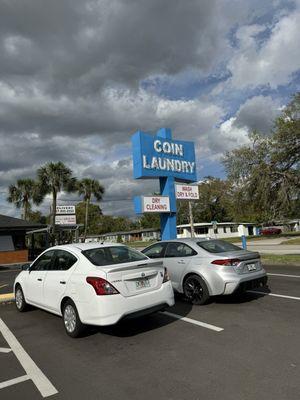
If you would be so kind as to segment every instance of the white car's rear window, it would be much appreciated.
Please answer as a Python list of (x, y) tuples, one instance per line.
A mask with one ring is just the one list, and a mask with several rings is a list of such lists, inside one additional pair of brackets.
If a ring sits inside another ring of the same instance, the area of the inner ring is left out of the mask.
[(95, 248), (87, 250), (82, 251), (82, 254), (86, 257), (95, 265), (98, 266), (117, 264), (132, 262), (145, 260), (148, 258), (141, 253), (131, 248), (124, 246), (113, 246), (109, 247), (105, 247)]

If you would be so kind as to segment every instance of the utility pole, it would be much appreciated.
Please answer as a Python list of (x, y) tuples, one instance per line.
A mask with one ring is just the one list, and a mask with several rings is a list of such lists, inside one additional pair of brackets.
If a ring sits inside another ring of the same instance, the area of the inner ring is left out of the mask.
[(194, 227), (193, 212), (192, 205), (192, 201), (188, 201), (189, 205), (189, 218), (191, 229), (191, 237), (194, 238), (195, 236)]

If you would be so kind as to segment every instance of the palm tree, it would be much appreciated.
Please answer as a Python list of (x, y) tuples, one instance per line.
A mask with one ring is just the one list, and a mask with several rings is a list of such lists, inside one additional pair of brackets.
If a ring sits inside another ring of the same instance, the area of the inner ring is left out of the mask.
[(38, 205), (42, 202), (43, 196), (39, 189), (38, 184), (32, 179), (21, 179), (17, 180), (16, 185), (10, 185), (8, 189), (8, 193), (7, 202), (14, 203), (17, 208), (22, 208), (22, 218), (28, 221), (29, 213), (31, 209), (31, 203)]
[(64, 190), (68, 192), (72, 192), (76, 190), (76, 179), (72, 175), (72, 170), (65, 165), (61, 162), (54, 163), (50, 162), (45, 165), (39, 168), (37, 172), (39, 187), (40, 185), (43, 195), (50, 194), (52, 195), (52, 228), (53, 242), (55, 237), (55, 219), (57, 200), (57, 196), (60, 191)]
[(85, 204), (85, 220), (84, 239), (85, 241), (87, 234), (88, 222), (88, 218), (89, 206), (91, 199), (93, 196), (99, 201), (101, 200), (104, 193), (104, 187), (96, 180), (88, 178), (85, 178), (80, 181), (79, 181), (77, 186), (79, 195), (83, 195), (83, 197)]

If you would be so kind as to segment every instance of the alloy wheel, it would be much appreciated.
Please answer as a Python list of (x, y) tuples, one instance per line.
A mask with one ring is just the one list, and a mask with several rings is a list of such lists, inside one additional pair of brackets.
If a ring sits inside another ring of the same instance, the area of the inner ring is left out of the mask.
[(195, 279), (191, 278), (189, 279), (188, 279), (185, 285), (185, 294), (187, 298), (191, 301), (196, 300), (201, 300), (203, 296), (203, 289), (199, 281)]
[(21, 289), (19, 288), (18, 288), (15, 295), (15, 300), (17, 308), (20, 309), (22, 308), (24, 300), (23, 298), (23, 294)]
[(64, 323), (67, 331), (70, 333), (74, 332), (76, 325), (77, 320), (76, 313), (71, 304), (67, 305), (64, 311)]

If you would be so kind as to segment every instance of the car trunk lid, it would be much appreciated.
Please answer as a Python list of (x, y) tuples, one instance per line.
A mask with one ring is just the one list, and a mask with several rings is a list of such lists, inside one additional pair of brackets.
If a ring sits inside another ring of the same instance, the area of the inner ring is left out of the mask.
[(107, 281), (110, 283), (125, 297), (132, 296), (159, 289), (163, 283), (164, 272), (163, 261), (150, 260), (146, 260), (124, 263), (115, 265), (101, 266), (101, 269), (106, 272)]
[(254, 252), (245, 250), (241, 250), (239, 251), (235, 251), (220, 253), (216, 254), (216, 258), (218, 257), (222, 257), (230, 259), (237, 259), (241, 261), (238, 264), (234, 266), (235, 271), (239, 274), (243, 274), (260, 271), (262, 268), (260, 257), (260, 255), (258, 252)]

